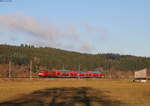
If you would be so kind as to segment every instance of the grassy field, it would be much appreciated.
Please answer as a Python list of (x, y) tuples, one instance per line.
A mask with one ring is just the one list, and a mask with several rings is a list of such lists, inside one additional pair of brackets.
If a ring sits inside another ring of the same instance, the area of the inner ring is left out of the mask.
[[(0, 79), (0, 102), (9, 101), (13, 102), (12, 101), (14, 100), (17, 104), (19, 100), (20, 101), (25, 101), (30, 100), (36, 98), (40, 98), (41, 101), (47, 101), (47, 97), (48, 98), (50, 99), (53, 95), (56, 99), (57, 98), (61, 97), (61, 99), (56, 102), (62, 101), (61, 102), (65, 99), (65, 101), (68, 100), (68, 102), (84, 102), (92, 102), (98, 106), (99, 104), (95, 103), (97, 102), (101, 103), (101, 105), (112, 105), (116, 103), (116, 105), (124, 105), (135, 106), (133, 105), (140, 106), (150, 106), (150, 82), (142, 83), (134, 83), (130, 80), (115, 80), (95, 79), (31, 79), (33, 80), (23, 79), (12, 80), (6, 79)], [(67, 99), (68, 97), (73, 99)], [(87, 98), (85, 99), (83, 101), (83, 98)], [(54, 101), (53, 99), (50, 101)]]

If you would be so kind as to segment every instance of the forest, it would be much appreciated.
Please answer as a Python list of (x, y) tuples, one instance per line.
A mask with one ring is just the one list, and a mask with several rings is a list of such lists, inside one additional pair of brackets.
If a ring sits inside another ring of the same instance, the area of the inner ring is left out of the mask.
[(101, 54), (103, 53), (94, 54), (80, 53), (71, 51), (67, 51), (59, 49), (46, 47), (35, 47), (32, 45), (21, 44), (20, 46), (8, 45), (2, 45), (1, 43), (0, 48), (0, 64), (8, 64), (10, 60), (14, 65), (19, 65), (19, 66), (23, 65), (27, 65), (30, 64), (31, 59), (33, 62), (33, 71), (36, 72), (37, 68), (40, 67), (45, 67), (49, 69), (58, 69), (77, 70), (94, 70), (99, 69), (108, 70), (112, 69), (114, 70), (129, 71), (136, 70), (144, 68), (149, 68), (150, 66), (150, 58), (148, 57), (140, 57), (128, 55), (112, 54), (114, 53)]

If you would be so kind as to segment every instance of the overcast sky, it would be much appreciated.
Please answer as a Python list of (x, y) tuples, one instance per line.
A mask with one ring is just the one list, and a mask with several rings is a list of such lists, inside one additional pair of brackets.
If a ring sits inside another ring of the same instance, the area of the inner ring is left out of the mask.
[(10, 0), (12, 2), (4, 2), (9, 0), (4, 0), (0, 2), (0, 44), (7, 44), (20, 45), (21, 43), (26, 44), (31, 44), (37, 46), (43, 46), (59, 48), (67, 50), (71, 50), (79, 52), (94, 53), (114, 53), (127, 54), (141, 56), (150, 56), (150, 0)]

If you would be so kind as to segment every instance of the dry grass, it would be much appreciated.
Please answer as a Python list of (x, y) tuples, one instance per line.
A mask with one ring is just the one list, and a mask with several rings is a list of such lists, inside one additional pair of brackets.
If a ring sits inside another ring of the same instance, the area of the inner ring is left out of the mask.
[(31, 80), (25, 79), (17, 79), (11, 80), (5, 79), (1, 79), (0, 82), (0, 102), (5, 101), (20, 97), (25, 94), (29, 94), (33, 92), (34, 91), (49, 88), (54, 88), (73, 87), (77, 88), (82, 87), (87, 87), (96, 89), (103, 92), (112, 100), (118, 100), (125, 104), (130, 105), (138, 105), (149, 106), (150, 104), (150, 82), (144, 83), (133, 83), (132, 81), (126, 80), (115, 80), (89, 79), (35, 79)]

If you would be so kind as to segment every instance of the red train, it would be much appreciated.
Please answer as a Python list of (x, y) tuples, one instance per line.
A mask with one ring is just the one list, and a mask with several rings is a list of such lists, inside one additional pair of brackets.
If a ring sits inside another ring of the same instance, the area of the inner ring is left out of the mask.
[(58, 78), (100, 78), (104, 77), (104, 74), (100, 72), (85, 71), (75, 71), (61, 70), (52, 70), (50, 71), (45, 71), (38, 73), (39, 77), (43, 77)]

